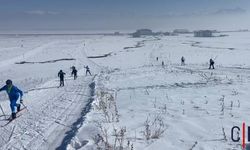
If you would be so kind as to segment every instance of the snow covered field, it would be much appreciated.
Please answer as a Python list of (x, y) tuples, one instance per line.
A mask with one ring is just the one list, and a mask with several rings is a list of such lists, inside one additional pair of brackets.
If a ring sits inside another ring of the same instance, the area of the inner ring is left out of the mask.
[[(132, 38), (128, 36), (76, 35), (64, 35), (0, 36), (0, 70), (1, 76), (0, 85), (4, 85), (6, 79), (11, 78), (16, 85), (25, 91), (24, 104), (28, 106), (27, 110), (23, 111), (20, 117), (8, 125), (0, 128), (0, 149), (74, 149), (91, 150), (107, 148), (111, 149), (144, 150), (208, 150), (241, 149), (240, 143), (234, 143), (231, 139), (231, 128), (236, 125), (240, 127), (243, 121), (247, 124), (250, 122), (249, 115), (250, 104), (249, 100), (250, 74), (250, 36), (248, 32), (240, 33), (226, 33), (230, 36), (209, 38), (195, 38), (190, 34), (175, 36), (167, 36)], [(60, 69), (64, 70), (67, 74), (65, 87), (57, 89), (58, 83), (57, 74)], [(10, 114), (9, 104), (6, 94), (2, 92), (0, 96), (0, 103), (6, 114)], [(70, 75), (70, 68), (73, 64), (79, 71), (79, 77), (75, 82)], [(209, 58), (215, 59), (215, 70), (207, 70)], [(85, 77), (84, 65), (88, 65), (94, 75)], [(181, 55), (185, 57), (187, 65), (181, 67), (180, 62)], [(4, 116), (0, 114), (0, 125), (5, 125)], [(92, 106), (88, 114), (89, 106), (93, 100)], [(161, 65), (164, 60), (165, 66)], [(155, 57), (159, 57), (158, 62)]]

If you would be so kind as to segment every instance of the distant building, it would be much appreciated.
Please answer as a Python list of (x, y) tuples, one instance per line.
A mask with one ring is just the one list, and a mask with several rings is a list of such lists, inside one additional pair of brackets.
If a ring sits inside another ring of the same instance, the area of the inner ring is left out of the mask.
[(194, 36), (197, 37), (212, 37), (213, 35), (212, 36), (213, 31), (209, 30), (200, 30), (198, 31), (194, 31)]
[(114, 35), (120, 35), (120, 32), (114, 32)]
[(164, 32), (163, 35), (168, 36), (172, 35), (171, 34), (170, 32)]
[(243, 29), (239, 30), (239, 32), (249, 32), (249, 30), (247, 29)]
[(156, 32), (153, 34), (157, 36), (160, 35), (164, 35), (164, 33), (162, 32)]
[(173, 33), (178, 34), (183, 34), (190, 33), (189, 30), (185, 29), (175, 29), (173, 32)]
[(135, 37), (139, 37), (143, 35), (153, 35), (155, 34), (151, 31), (153, 30), (147, 29), (140, 29), (138, 30), (132, 34), (134, 38)]

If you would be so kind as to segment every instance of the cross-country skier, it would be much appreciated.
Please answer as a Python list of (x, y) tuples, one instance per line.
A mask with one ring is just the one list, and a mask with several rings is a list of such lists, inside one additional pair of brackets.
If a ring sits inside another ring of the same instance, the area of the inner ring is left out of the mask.
[(210, 62), (209, 70), (210, 69), (216, 69), (214, 67), (214, 63), (215, 63), (213, 59), (210, 59), (209, 63)]
[(13, 85), (11, 80), (9, 78), (6, 82), (6, 85), (1, 88), (0, 91), (1, 91), (5, 90), (7, 93), (9, 97), (10, 102), (10, 106), (12, 113), (12, 119), (15, 119), (16, 117), (16, 108), (17, 106), (17, 111), (20, 111), (21, 105), (16, 103), (18, 102), (17, 101), (19, 98), (20, 96), (20, 103), (23, 103), (22, 96), (23, 96), (23, 92), (17, 88), (17, 87)]
[(85, 67), (84, 67), (86, 70), (86, 77), (88, 72), (91, 76), (91, 74), (90, 70), (88, 66), (88, 65)]
[(71, 75), (75, 76), (74, 77), (74, 81), (77, 77), (77, 71), (75, 67), (76, 66), (72, 66), (72, 70)]
[(63, 86), (64, 86), (64, 75), (67, 73), (64, 73), (61, 69), (58, 73), (58, 77), (60, 78), (60, 87)]
[(184, 66), (185, 64), (185, 59), (183, 55), (181, 58), (181, 65)]
[(162, 61), (162, 67), (164, 67), (164, 61)]

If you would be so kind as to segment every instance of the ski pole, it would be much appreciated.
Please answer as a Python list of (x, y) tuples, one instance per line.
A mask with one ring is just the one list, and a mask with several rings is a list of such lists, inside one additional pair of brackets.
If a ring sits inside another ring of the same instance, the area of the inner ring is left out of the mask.
[(25, 107), (28, 111), (27, 106), (22, 103), (21, 103), (24, 107), (24, 109)]
[(5, 117), (5, 119), (7, 119), (2, 107), (0, 103), (0, 107), (2, 112)]
[(216, 60), (218, 56), (218, 55), (213, 59)]

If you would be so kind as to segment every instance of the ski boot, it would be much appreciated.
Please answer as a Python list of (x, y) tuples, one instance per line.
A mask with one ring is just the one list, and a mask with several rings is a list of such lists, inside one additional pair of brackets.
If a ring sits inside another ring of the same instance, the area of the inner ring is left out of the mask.
[(16, 117), (16, 113), (12, 113), (12, 119), (15, 119)]

